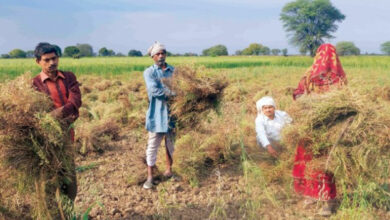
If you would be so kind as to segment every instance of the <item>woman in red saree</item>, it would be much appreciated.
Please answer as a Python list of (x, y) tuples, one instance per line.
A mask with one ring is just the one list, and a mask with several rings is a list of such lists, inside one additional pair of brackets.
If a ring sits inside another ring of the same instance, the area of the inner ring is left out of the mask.
[[(298, 143), (296, 151), (293, 170), (294, 184), (295, 192), (306, 197), (305, 203), (309, 203), (311, 201), (327, 201), (320, 214), (325, 215), (331, 215), (334, 201), (336, 197), (336, 188), (334, 176), (331, 172), (319, 169), (309, 169), (312, 167), (307, 167), (308, 163), (312, 160), (313, 156), (310, 150), (311, 141), (307, 139), (301, 139)], [(293, 95), (294, 101), (303, 94), (316, 93), (323, 93), (329, 90), (332, 86), (339, 87), (347, 83), (347, 81), (345, 73), (340, 62), (334, 46), (330, 44), (322, 44), (317, 50), (313, 65), (306, 73), (299, 83), (298, 88), (294, 91)]]
[(347, 83), (346, 75), (343, 69), (337, 54), (336, 49), (333, 45), (329, 44), (322, 44), (317, 50), (315, 58), (312, 66), (308, 70), (302, 78), (297, 87), (293, 93), (294, 100), (306, 93), (308, 94), (312, 92), (321, 93), (328, 91), (332, 85), (339, 87)]

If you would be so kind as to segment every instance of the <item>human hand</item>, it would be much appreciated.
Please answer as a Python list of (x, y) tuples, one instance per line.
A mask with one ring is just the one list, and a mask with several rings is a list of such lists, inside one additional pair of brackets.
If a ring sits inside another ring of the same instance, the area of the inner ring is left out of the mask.
[(58, 119), (62, 118), (63, 116), (62, 112), (63, 108), (64, 107), (59, 107), (61, 108), (58, 108), (50, 112), (50, 115), (55, 118)]
[(276, 158), (278, 157), (278, 154), (276, 150), (275, 152), (275, 150), (270, 144), (266, 146), (267, 149), (270, 155)]

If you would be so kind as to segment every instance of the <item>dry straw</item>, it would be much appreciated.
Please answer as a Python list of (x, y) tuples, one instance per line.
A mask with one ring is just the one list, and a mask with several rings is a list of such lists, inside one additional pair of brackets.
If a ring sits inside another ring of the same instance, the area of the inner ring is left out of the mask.
[(73, 152), (71, 146), (70, 139), (65, 125), (51, 117), (49, 113), (53, 108), (51, 100), (47, 96), (42, 93), (36, 92), (32, 87), (32, 82), (29, 74), (25, 74), (12, 81), (2, 84), (0, 88), (0, 153), (1, 169), (10, 170), (13, 172), (22, 174), (24, 178), (16, 180), (20, 182), (31, 182), (26, 184), (27, 190), (35, 195), (36, 200), (32, 205), (34, 210), (31, 214), (41, 219), (48, 218), (54, 218), (63, 212), (63, 208), (59, 206), (55, 194), (58, 190), (62, 182), (72, 178), (66, 175), (74, 168), (73, 159)]
[(195, 67), (188, 65), (183, 65), (175, 68), (172, 78), (166, 78), (162, 81), (168, 88), (176, 94), (170, 101), (171, 103), (171, 114), (178, 120), (179, 126), (183, 128), (187, 127), (191, 127), (197, 124), (200, 119), (200, 114), (210, 109), (216, 108), (220, 101), (221, 96), (224, 89), (228, 84), (225, 78), (220, 76), (211, 78), (202, 73), (206, 70), (202, 68), (195, 69)]
[(384, 99), (373, 98), (370, 93), (345, 88), (340, 90), (336, 90), (323, 94), (315, 94), (300, 98), (287, 110), (296, 121), (284, 131), (283, 140), (290, 149), (294, 149), (298, 141), (305, 138), (312, 144), (306, 148), (314, 154), (314, 159), (308, 164), (308, 168), (312, 170), (320, 169), (333, 172), (336, 177), (337, 188), (345, 195), (354, 194), (359, 187), (372, 186), (364, 194), (360, 193), (361, 198), (380, 207), (390, 208), (390, 195), (385, 186), (390, 174), (388, 162), (390, 158), (390, 128), (389, 103)]

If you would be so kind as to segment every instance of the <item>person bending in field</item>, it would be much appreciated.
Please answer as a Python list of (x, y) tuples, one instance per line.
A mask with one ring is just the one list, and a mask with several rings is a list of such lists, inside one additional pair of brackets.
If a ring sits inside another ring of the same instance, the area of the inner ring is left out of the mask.
[(327, 91), (333, 87), (340, 87), (348, 83), (347, 82), (346, 75), (344, 71), (338, 56), (336, 52), (336, 48), (330, 44), (323, 44), (317, 49), (313, 64), (306, 72), (299, 82), (298, 87), (294, 90), (293, 95), (293, 99), (295, 100), (304, 94), (317, 93), (323, 93)]
[(169, 98), (175, 95), (162, 82), (162, 78), (171, 78), (174, 70), (174, 68), (165, 62), (167, 52), (165, 46), (156, 41), (149, 49), (148, 53), (155, 63), (144, 71), (144, 78), (147, 90), (149, 102), (149, 106), (146, 115), (146, 127), (149, 136), (146, 151), (147, 173), (147, 179), (142, 187), (150, 190), (153, 186), (153, 168), (156, 163), (158, 149), (163, 139), (165, 139), (166, 169), (164, 176), (168, 178), (172, 177), (172, 169), (174, 146), (174, 128), (175, 124), (173, 119), (170, 115), (168, 103)]
[(284, 111), (276, 110), (275, 102), (272, 97), (266, 96), (257, 101), (256, 105), (258, 114), (255, 121), (256, 126), (257, 140), (258, 144), (267, 149), (270, 154), (274, 157), (277, 157), (281, 150), (280, 144), (279, 144), (281, 137), (281, 131), (285, 125), (291, 123), (292, 121), (291, 117)]
[[(66, 122), (67, 128), (66, 130), (70, 132), (71, 141), (74, 142), (74, 130), (70, 125), (79, 117), (79, 109), (82, 103), (81, 99), (81, 95), (78, 82), (75, 75), (71, 72), (58, 70), (59, 58), (59, 53), (55, 47), (48, 43), (39, 43), (35, 49), (34, 54), (36, 58), (36, 63), (41, 67), (41, 71), (37, 76), (33, 78), (33, 87), (38, 91), (44, 93), (50, 97), (53, 103), (53, 110), (50, 114), (55, 118), (60, 119)], [(74, 201), (77, 194), (77, 183), (75, 165), (74, 167), (74, 160), (71, 173), (66, 173), (60, 174), (71, 179), (65, 179), (61, 187), (62, 192)]]
[[(335, 205), (336, 189), (335, 179), (333, 174), (330, 170), (316, 169), (314, 170), (308, 166), (309, 162), (313, 160), (313, 155), (311, 151), (312, 141), (302, 138), (304, 139), (299, 140), (296, 151), (293, 170), (294, 184), (294, 188), (296, 193), (305, 197), (304, 205), (309, 205), (318, 201), (324, 201), (326, 202), (319, 214), (325, 216), (331, 215)], [(335, 48), (332, 44), (322, 44), (317, 50), (312, 67), (309, 69), (299, 83), (298, 88), (294, 91), (293, 96), (294, 100), (305, 94), (314, 93), (323, 93), (328, 91), (333, 87), (338, 88), (348, 83), (347, 82), (346, 75), (343, 69)]]

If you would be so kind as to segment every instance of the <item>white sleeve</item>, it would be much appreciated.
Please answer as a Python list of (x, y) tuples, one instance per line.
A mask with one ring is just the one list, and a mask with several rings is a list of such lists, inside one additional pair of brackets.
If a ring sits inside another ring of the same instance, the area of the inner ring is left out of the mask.
[(256, 130), (257, 136), (256, 136), (258, 143), (260, 143), (262, 147), (266, 148), (265, 147), (270, 144), (270, 143), (266, 135), (265, 127), (261, 120), (256, 119), (255, 124), (256, 122)]
[(293, 120), (288, 114), (287, 112), (281, 111), (280, 112), (282, 117), (285, 124), (291, 124)]

